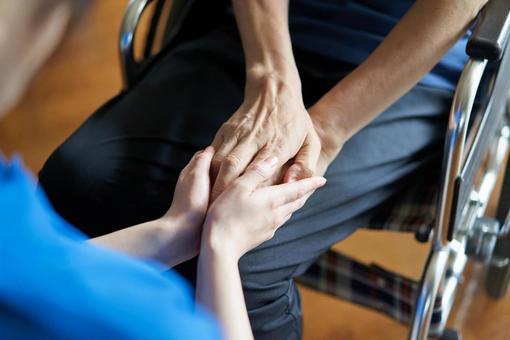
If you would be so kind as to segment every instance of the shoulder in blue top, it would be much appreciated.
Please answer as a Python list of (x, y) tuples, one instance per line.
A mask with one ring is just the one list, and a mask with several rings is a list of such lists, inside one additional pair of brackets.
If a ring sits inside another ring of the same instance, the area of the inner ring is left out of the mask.
[(173, 272), (162, 274), (149, 264), (112, 251), (91, 245), (82, 234), (70, 226), (53, 211), (42, 192), (37, 188), (34, 180), (26, 173), (18, 159), (7, 165), (0, 157), (0, 337), (6, 339), (36, 338), (41, 339), (91, 339), (95, 338), (114, 339), (220, 339), (220, 333), (212, 317), (194, 305), (189, 288), (184, 281)]
[[(337, 60), (357, 65), (364, 61), (410, 8), (415, 1), (411, 0), (291, 0), (289, 20), (291, 35), (295, 47), (316, 53)], [(421, 84), (433, 87), (453, 90), (467, 59), (465, 52), (467, 36), (457, 43), (443, 58), (432, 71), (421, 80)]]

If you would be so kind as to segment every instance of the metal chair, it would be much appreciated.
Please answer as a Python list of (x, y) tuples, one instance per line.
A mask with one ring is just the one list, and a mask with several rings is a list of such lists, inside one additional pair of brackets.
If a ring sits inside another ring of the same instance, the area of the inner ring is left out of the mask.
[[(368, 229), (415, 233), (417, 241), (430, 242), (430, 251), (419, 282), (372, 264), (367, 265), (331, 250), (322, 256), (300, 279), (302, 283), (324, 292), (379, 311), (409, 326), (409, 339), (443, 338), (454, 339), (460, 337), (457, 332), (444, 329), (468, 259), (480, 261), (487, 267), (486, 291), (491, 297), (500, 298), (506, 293), (510, 277), (510, 169), (506, 170), (496, 218), (484, 217), (487, 205), (496, 185), (498, 174), (505, 168), (510, 136), (510, 103), (509, 99), (510, 83), (510, 0), (490, 0), (478, 17), (467, 47), (468, 60), (460, 78), (453, 100), (445, 142), (442, 165), (387, 205), (370, 223)], [(120, 55), (125, 92), (131, 88), (158, 57), (154, 51), (158, 29), (162, 31), (160, 42), (163, 49), (171, 49), (176, 43), (201, 35), (222, 18), (222, 12), (228, 1), (156, 0), (131, 0), (124, 15), (120, 35)], [(134, 36), (142, 15), (152, 2), (154, 7), (141, 61), (134, 58)]]

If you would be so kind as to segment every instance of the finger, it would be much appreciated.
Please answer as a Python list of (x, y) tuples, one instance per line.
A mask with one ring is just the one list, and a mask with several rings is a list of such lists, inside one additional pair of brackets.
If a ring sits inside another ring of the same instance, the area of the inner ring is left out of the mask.
[(280, 207), (300, 199), (302, 198), (311, 192), (325, 185), (326, 179), (322, 177), (312, 177), (292, 182), (259, 189), (260, 192), (271, 200), (273, 207)]
[[(192, 169), (196, 167), (197, 161), (202, 158), (201, 155), (206, 152), (209, 153), (211, 153), (211, 147), (210, 146), (205, 149), (197, 151), (191, 158), (184, 168), (181, 171), (181, 173), (188, 172)], [(212, 154), (211, 157), (212, 159)]]
[(305, 204), (307, 200), (311, 195), (311, 193), (310, 193), (299, 199), (282, 206), (282, 207), (278, 208), (276, 213), (281, 216), (283, 216), (283, 220), (278, 227), (279, 227), (285, 223), (291, 217), (293, 213), (302, 208)]
[(253, 159), (251, 163), (251, 164), (255, 164), (263, 161), (271, 157), (276, 157), (279, 161), (280, 162), (276, 165), (279, 166), (283, 165), (289, 159), (293, 156), (290, 155), (286, 155), (280, 147), (267, 145), (266, 146), (259, 150), (258, 152)]
[(319, 140), (314, 136), (308, 135), (303, 145), (295, 157), (294, 162), (289, 168), (286, 172), (283, 179), (284, 182), (292, 182), (301, 179), (310, 177), (314, 175), (318, 160), (320, 156), (321, 148)]
[(195, 169), (201, 172), (209, 172), (212, 159), (214, 155), (214, 149), (212, 146), (208, 146), (207, 148), (203, 150), (196, 153), (188, 165), (193, 169)]
[(278, 222), (275, 229), (278, 229), (286, 223), (292, 216), (292, 214), (289, 214), (285, 216), (284, 215), (283, 219), (280, 219), (279, 224)]
[(220, 170), (222, 162), (226, 155), (228, 155), (237, 144), (237, 138), (234, 136), (225, 137), (227, 136), (221, 136), (221, 142), (216, 142), (215, 145), (219, 145), (215, 147), (216, 152), (212, 160), (211, 167), (211, 178), (214, 182)]
[(234, 148), (228, 155), (224, 157), (215, 181), (211, 196), (213, 200), (222, 192), (223, 192), (228, 185), (242, 174), (251, 161), (258, 148), (257, 144), (251, 141), (245, 141)]
[(245, 186), (251, 191), (255, 190), (257, 187), (259, 185), (272, 176), (277, 170), (278, 158), (272, 156), (267, 159), (261, 162), (252, 163), (245, 171), (243, 175), (236, 180), (237, 183)]
[(217, 132), (215, 136), (211, 145), (215, 150), (218, 150), (223, 143), (224, 138), (222, 129), (220, 128)]

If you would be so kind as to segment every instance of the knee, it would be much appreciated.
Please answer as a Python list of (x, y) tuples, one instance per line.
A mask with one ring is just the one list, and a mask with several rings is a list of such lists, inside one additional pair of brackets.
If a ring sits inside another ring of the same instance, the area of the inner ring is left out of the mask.
[(71, 140), (64, 143), (54, 151), (45, 163), (39, 173), (39, 183), (56, 211), (69, 222), (90, 236), (96, 236), (103, 233), (95, 229), (96, 227), (90, 217), (101, 212), (96, 201), (96, 194), (94, 191), (94, 184), (98, 178), (105, 176), (107, 162), (105, 162), (101, 153), (89, 148), (76, 146)]
[(122, 142), (102, 143), (89, 140), (71, 137), (52, 154), (44, 165), (39, 175), (40, 183), (57, 212), (76, 227), (92, 237), (98, 236), (159, 217), (168, 209), (179, 172), (158, 161), (157, 155), (150, 155), (137, 149), (138, 145), (128, 145)]

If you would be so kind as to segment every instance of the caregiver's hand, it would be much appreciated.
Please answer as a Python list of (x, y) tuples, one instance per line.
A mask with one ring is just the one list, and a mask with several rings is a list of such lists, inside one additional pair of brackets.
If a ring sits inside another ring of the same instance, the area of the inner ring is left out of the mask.
[(279, 159), (277, 169), (289, 160), (295, 157), (294, 163), (300, 164), (299, 168), (290, 168), (285, 175), (284, 181), (300, 178), (310, 177), (314, 172), (321, 148), (319, 140), (302, 99), (299, 78), (295, 77), (288, 79), (272, 74), (252, 70), (248, 75), (244, 101), (240, 107), (234, 114), (218, 131), (212, 145), (217, 151), (213, 159), (211, 173), (215, 180), (211, 195), (212, 200), (219, 196), (231, 182), (242, 174), (249, 164), (258, 162), (273, 156)]
[(209, 174), (211, 161), (215, 150), (211, 147), (209, 147), (204, 150), (197, 152), (186, 166), (181, 172), (176, 186), (172, 203), (167, 213), (160, 219), (177, 227), (180, 240), (187, 253), (189, 258), (193, 257), (198, 253), (203, 222), (204, 222), (209, 202), (209, 195), (211, 186)]
[(170, 208), (162, 217), (123, 229), (91, 240), (96, 244), (101, 245), (139, 257), (154, 259), (171, 267), (190, 259), (198, 254), (203, 223), (209, 202), (210, 182), (209, 173), (211, 160), (214, 153), (214, 148), (210, 147), (203, 151), (196, 153), (188, 164), (181, 172), (175, 191), (173, 201)]
[(274, 156), (262, 161), (258, 161), (248, 167), (244, 174), (233, 182), (212, 204), (209, 208), (203, 229), (202, 240), (202, 249), (218, 251), (225, 257), (231, 256), (235, 263), (243, 255), (263, 242), (272, 238), (276, 230), (290, 218), (291, 214), (303, 206), (309, 196), (318, 188), (324, 185), (326, 181), (323, 177), (313, 177), (289, 183), (263, 187), (258, 186), (271, 177), (277, 170), (278, 161)]

